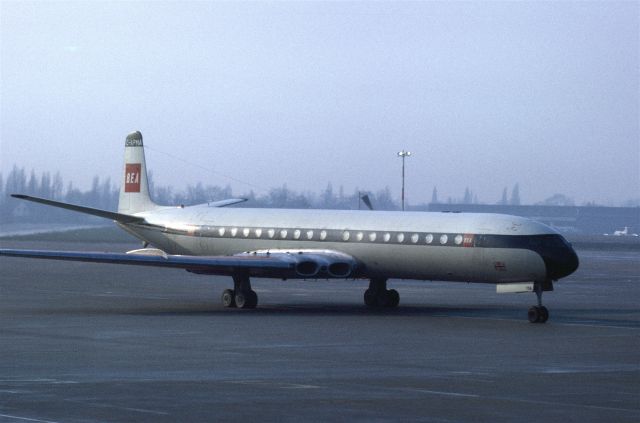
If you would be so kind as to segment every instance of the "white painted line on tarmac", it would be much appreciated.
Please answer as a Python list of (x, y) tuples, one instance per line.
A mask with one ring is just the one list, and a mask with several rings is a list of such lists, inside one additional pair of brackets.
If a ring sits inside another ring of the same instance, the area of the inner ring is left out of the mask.
[(548, 405), (592, 409), (610, 411), (619, 411), (640, 414), (640, 410), (638, 409), (625, 408), (602, 406), (587, 404), (581, 404), (564, 402), (550, 401), (530, 399), (514, 398), (505, 397), (499, 396), (488, 396), (483, 398), (498, 400), (509, 401), (531, 404)]
[(480, 396), (481, 395), (470, 394), (466, 394), (454, 392), (440, 391), (436, 391), (420, 389), (412, 389), (413, 391), (418, 392), (431, 394), (436, 395), (449, 396), (458, 397), (479, 398)]
[(125, 407), (111, 404), (91, 402), (85, 402), (80, 400), (76, 400), (66, 399), (65, 401), (87, 405), (92, 407), (105, 408), (115, 409), (135, 412), (140, 413), (158, 415), (169, 415), (169, 413), (161, 411), (130, 407)]
[(286, 384), (282, 387), (285, 389), (320, 389), (321, 387), (316, 385), (298, 384)]
[(36, 383), (57, 384), (76, 384), (80, 382), (75, 381), (63, 380), (40, 378), (38, 379), (0, 379), (0, 383)]
[(497, 395), (487, 395), (487, 396), (471, 394), (465, 394), (454, 392), (440, 391), (436, 391), (420, 389), (411, 389), (411, 391), (437, 395), (456, 397), (481, 398), (502, 401), (509, 401), (523, 403), (527, 404), (548, 405), (581, 408), (611, 411), (619, 411), (640, 414), (640, 410), (636, 409), (615, 407), (602, 406), (587, 404), (581, 404), (565, 402), (540, 400), (520, 398), (514, 398)]
[(137, 412), (142, 413), (158, 415), (169, 415), (169, 413), (155, 410), (142, 409), (138, 408), (124, 407), (116, 407), (124, 410)]
[[(602, 324), (598, 324), (597, 321), (591, 320), (564, 322), (552, 321), (550, 320), (546, 325), (563, 326), (574, 326), (596, 328), (623, 329), (640, 330), (640, 326), (626, 326)], [(525, 322), (527, 319), (489, 317), (475, 316), (462, 316), (442, 314), (439, 313), (432, 316), (440, 318), (463, 319), (474, 320), (516, 322)]]
[(21, 421), (27, 421), (43, 423), (59, 423), (59, 422), (48, 420), (46, 420), (31, 418), (17, 416), (4, 414), (0, 414), (0, 417), (7, 418), (9, 418)]

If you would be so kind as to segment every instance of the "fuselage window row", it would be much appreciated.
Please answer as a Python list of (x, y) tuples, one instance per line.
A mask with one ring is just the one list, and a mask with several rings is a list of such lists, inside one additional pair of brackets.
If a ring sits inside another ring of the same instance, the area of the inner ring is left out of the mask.
[(559, 249), (565, 248), (569, 244), (558, 235), (513, 235), (452, 233), (428, 233), (380, 232), (360, 230), (321, 229), (297, 228), (241, 228), (229, 226), (210, 226), (190, 227), (186, 230), (183, 224), (177, 227), (149, 225), (154, 228), (159, 229), (163, 232), (178, 235), (221, 238), (274, 239), (288, 240), (363, 243), (419, 245), (462, 247), (497, 248), (510, 248), (527, 249), (535, 251), (552, 248)]
[[(412, 233), (408, 235), (403, 232), (385, 232), (381, 234), (376, 232), (358, 231), (352, 232), (348, 230), (321, 230), (317, 232), (313, 229), (267, 228), (258, 228), (218, 227), (204, 226), (194, 232), (202, 237), (236, 238), (241, 233), (243, 238), (262, 239), (264, 234), (270, 239), (278, 238), (284, 240), (288, 239), (299, 240), (315, 240), (337, 242), (357, 242), (411, 244), (418, 244), (422, 241), (426, 245), (432, 244), (436, 238), (441, 245), (462, 245), (464, 240), (466, 246), (465, 235), (459, 234), (452, 235), (448, 234), (418, 233)], [(176, 228), (166, 228), (176, 233), (180, 234), (186, 231)], [(190, 236), (194, 231), (189, 231)]]

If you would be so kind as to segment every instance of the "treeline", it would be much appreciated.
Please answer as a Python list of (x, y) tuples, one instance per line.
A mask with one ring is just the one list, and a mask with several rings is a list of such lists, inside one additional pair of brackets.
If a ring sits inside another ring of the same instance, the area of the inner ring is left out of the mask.
[(109, 178), (102, 180), (97, 176), (93, 178), (91, 190), (82, 191), (69, 182), (66, 186), (59, 172), (52, 175), (48, 172), (44, 172), (38, 175), (32, 170), (28, 175), (25, 169), (14, 166), (5, 179), (0, 173), (0, 223), (19, 222), (23, 223), (34, 222), (87, 222), (97, 219), (85, 215), (81, 215), (60, 209), (49, 207), (11, 198), (10, 195), (16, 193), (24, 194), (103, 209), (113, 210), (117, 208), (119, 189), (113, 184)]
[[(448, 197), (445, 201), (441, 201), (438, 192), (437, 187), (434, 187), (432, 192), (431, 203), (440, 204), (438, 203), (457, 204), (483, 204), (479, 200), (477, 195), (466, 186), (463, 197), (457, 198)], [(521, 204), (519, 184), (517, 182), (512, 188), (510, 197), (508, 197), (508, 188), (504, 187), (501, 199), (494, 204), (503, 205), (512, 205), (517, 206)]]
[[(94, 177), (90, 189), (83, 191), (75, 187), (72, 182), (65, 183), (59, 173), (44, 172), (40, 174), (15, 166), (5, 177), (0, 172), (0, 223), (21, 222), (67, 222), (82, 223), (102, 221), (102, 219), (10, 198), (10, 194), (19, 193), (108, 210), (116, 210), (119, 192), (119, 183), (113, 183), (110, 178)], [(154, 183), (153, 173), (149, 171), (149, 181), (152, 198), (160, 205), (191, 205), (230, 198), (242, 197), (250, 200), (235, 207), (346, 209), (366, 208), (361, 196), (367, 195), (376, 210), (399, 210), (401, 206), (398, 200), (394, 199), (389, 187), (374, 192), (355, 189), (353, 193), (345, 193), (341, 185), (336, 191), (331, 183), (320, 193), (292, 191), (285, 185), (270, 190), (262, 195), (251, 191), (242, 195), (234, 194), (230, 186), (223, 187), (198, 183), (179, 191), (167, 186), (160, 186)], [(431, 203), (464, 204), (481, 204), (477, 195), (467, 187), (462, 197), (441, 199), (435, 186), (432, 192)], [(506, 186), (502, 193), (502, 197), (493, 203), (501, 205), (521, 205), (519, 184), (515, 184), (510, 191)], [(555, 194), (538, 205), (574, 205), (573, 200), (561, 194)], [(426, 204), (410, 208), (426, 210)]]
[[(75, 187), (72, 182), (65, 184), (59, 172), (52, 175), (47, 171), (39, 175), (34, 171), (28, 172), (23, 168), (14, 167), (5, 178), (0, 172), (0, 223), (26, 223), (35, 222), (42, 223), (63, 222), (84, 223), (101, 221), (102, 219), (12, 198), (11, 194), (18, 193), (40, 197), (102, 209), (116, 211), (119, 193), (119, 183), (115, 184), (108, 178), (94, 177), (90, 189), (83, 191)], [(251, 191), (243, 195), (234, 194), (230, 186), (223, 187), (199, 183), (192, 185), (181, 191), (174, 191), (173, 187), (161, 186), (154, 183), (153, 174), (149, 171), (149, 184), (152, 197), (159, 205), (191, 205), (230, 198), (242, 197), (250, 200), (235, 207), (350, 209), (366, 208), (360, 197), (366, 194), (378, 210), (397, 210), (401, 207), (392, 197), (389, 187), (375, 192), (361, 192), (357, 190), (350, 194), (345, 194), (342, 186), (335, 192), (332, 184), (328, 184), (325, 190), (318, 194), (310, 192), (300, 193), (287, 188), (286, 184), (277, 188), (273, 188), (263, 195)]]

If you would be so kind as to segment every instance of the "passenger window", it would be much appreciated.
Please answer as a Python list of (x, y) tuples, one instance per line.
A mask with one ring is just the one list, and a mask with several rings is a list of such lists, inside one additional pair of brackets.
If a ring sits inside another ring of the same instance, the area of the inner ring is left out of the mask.
[(296, 239), (296, 240), (300, 238), (300, 234), (301, 234), (300, 230), (295, 230), (293, 234), (294, 239)]
[(442, 234), (444, 235), (441, 235), (440, 239), (440, 243), (442, 244), (446, 244), (448, 240), (448, 236), (446, 234)]
[(320, 238), (321, 240), (325, 240), (327, 236), (327, 232), (324, 230), (322, 230), (320, 234)]
[(377, 237), (377, 234), (374, 232), (373, 232), (369, 234), (369, 239), (371, 242), (375, 242)]
[(342, 235), (342, 239), (345, 241), (348, 241), (350, 237), (350, 233), (348, 231), (344, 231)]
[(274, 238), (275, 234), (275, 230), (274, 229), (270, 229), (267, 231), (269, 238)]
[(459, 234), (455, 236), (454, 241), (456, 245), (460, 245), (461, 244), (463, 240), (463, 236), (460, 234)]
[(397, 240), (400, 244), (401, 243), (403, 242), (405, 237), (403, 233), (399, 233), (398, 235), (397, 233)]
[(224, 236), (225, 232), (225, 228), (222, 227), (218, 229), (218, 233), (220, 237)]
[(259, 229), (255, 229), (255, 231), (254, 231), (257, 238), (260, 238), (262, 234), (262, 229), (257, 228)]
[(283, 240), (284, 239), (287, 237), (287, 231), (288, 230), (284, 229), (280, 231), (280, 236)]
[(235, 237), (238, 231), (238, 228), (232, 228), (230, 232), (232, 237)]
[(413, 234), (411, 237), (411, 242), (415, 244), (416, 243), (417, 243), (419, 239), (419, 235), (417, 234)]
[(434, 238), (433, 234), (427, 234), (425, 238), (425, 242), (428, 244), (430, 244), (432, 243)]
[(306, 233), (307, 239), (311, 240), (313, 237), (314, 232), (312, 230), (308, 230)]
[(358, 232), (356, 236), (357, 241), (362, 241), (364, 236), (362, 232)]
[(384, 242), (390, 242), (388, 241), (392, 238), (391, 237), (390, 233), (385, 233), (383, 237)]
[(243, 232), (244, 237), (248, 237), (250, 233), (250, 229), (249, 228), (245, 228), (244, 227)]

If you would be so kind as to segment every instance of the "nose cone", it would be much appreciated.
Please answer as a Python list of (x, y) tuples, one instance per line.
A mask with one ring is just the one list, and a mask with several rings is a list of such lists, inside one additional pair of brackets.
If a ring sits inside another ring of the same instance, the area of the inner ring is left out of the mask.
[(559, 248), (554, 248), (545, 252), (544, 259), (546, 265), (548, 278), (552, 280), (556, 280), (567, 276), (576, 271), (579, 265), (579, 260), (577, 255), (571, 245), (565, 241), (564, 245)]

